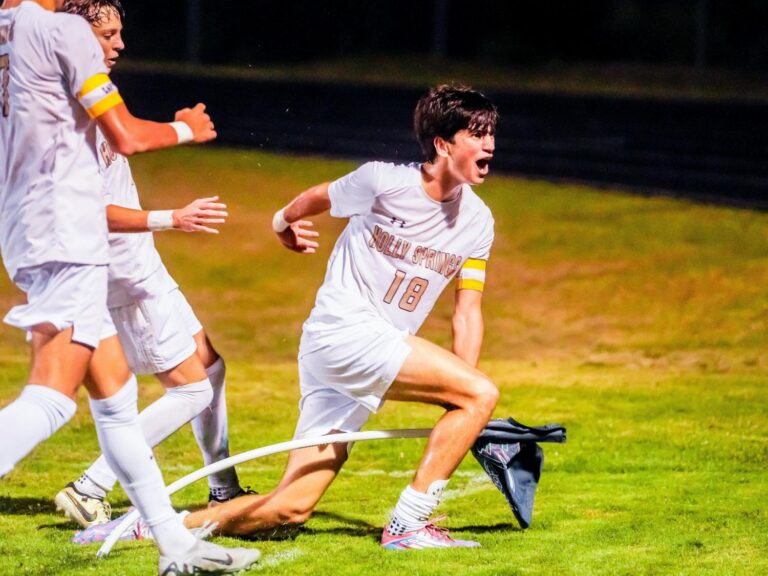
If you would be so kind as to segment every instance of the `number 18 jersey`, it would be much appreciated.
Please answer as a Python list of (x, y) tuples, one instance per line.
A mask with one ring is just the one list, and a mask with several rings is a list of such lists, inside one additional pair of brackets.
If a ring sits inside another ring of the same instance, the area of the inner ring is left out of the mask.
[(482, 290), (485, 266), (494, 238), (494, 223), (490, 210), (467, 184), (454, 199), (441, 203), (428, 196), (422, 185), (420, 164), (400, 165), (372, 161), (332, 183), (329, 189), (332, 216), (350, 219), (348, 224), (337, 241), (329, 261), (324, 282), (319, 291), (308, 323), (339, 324), (364, 322), (372, 314), (386, 319), (398, 329), (413, 334), (417, 332), (446, 286), (455, 278), (459, 278), (465, 288)]

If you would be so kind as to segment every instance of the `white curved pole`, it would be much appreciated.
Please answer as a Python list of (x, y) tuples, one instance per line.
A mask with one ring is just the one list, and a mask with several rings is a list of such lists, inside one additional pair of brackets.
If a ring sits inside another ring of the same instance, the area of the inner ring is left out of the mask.
[[(248, 451), (225, 459), (212, 464), (187, 475), (167, 486), (166, 491), (170, 495), (203, 478), (220, 471), (248, 461), (279, 453), (304, 448), (339, 443), (344, 443), (374, 440), (406, 438), (421, 438), (430, 436), (432, 429), (396, 429), (391, 430), (338, 433), (322, 436), (288, 441)], [(106, 557), (120, 537), (136, 520), (139, 516), (139, 512), (135, 509), (126, 515), (122, 522), (111, 532), (97, 553), (98, 558)]]

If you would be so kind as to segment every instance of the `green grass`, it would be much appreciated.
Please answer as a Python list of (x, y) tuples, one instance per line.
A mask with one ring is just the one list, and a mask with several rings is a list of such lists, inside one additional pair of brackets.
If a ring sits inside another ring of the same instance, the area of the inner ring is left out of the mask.
[[(460, 536), (481, 540), (483, 549), (397, 554), (383, 552), (375, 542), (424, 445), (422, 440), (361, 443), (307, 526), (291, 537), (252, 542), (265, 553), (262, 571), (277, 574), (409, 574), (548, 575), (760, 574), (768, 572), (768, 480), (768, 393), (768, 214), (495, 176), (479, 190), (495, 212), (498, 230), (485, 300), (486, 340), (481, 366), (503, 390), (497, 416), (513, 415), (530, 424), (557, 421), (568, 425), (569, 443), (545, 446), (546, 462), (531, 529), (519, 531), (504, 501), (470, 457), (452, 480), (442, 510), (451, 514), (447, 525)], [(228, 361), (232, 453), (289, 439), (297, 413), (296, 352), (300, 328), (323, 276), (327, 256), (342, 222), (319, 218), (323, 247), (317, 256), (298, 256), (280, 249), (268, 226), (272, 212), (303, 188), (351, 169), (351, 163), (219, 149), (185, 149), (137, 157), (133, 165), (146, 207), (169, 207), (216, 191), (230, 204), (231, 220), (218, 238), (161, 233), (156, 239), (168, 265)], [(58, 488), (78, 475), (97, 453), (97, 444), (83, 395), (77, 417), (0, 483), (0, 574), (149, 574), (156, 569), (156, 550), (148, 543), (120, 544), (107, 561), (95, 561), (96, 546), (77, 548), (67, 543), (74, 529), (55, 513), (51, 501)], [(26, 377), (27, 353), (21, 332), (0, 329), (0, 405), (14, 399)], [(168, 482), (201, 466), (190, 430), (184, 429), (156, 451)], [(369, 429), (430, 426), (441, 412), (434, 408), (390, 403), (368, 424)], [(286, 457), (279, 455), (242, 465), (240, 477), (258, 491), (268, 491), (279, 477)], [(421, 334), (442, 344), (449, 344), (451, 294), (446, 294)], [(186, 509), (203, 503), (207, 491), (203, 482), (176, 494), (173, 502)], [(0, 287), (0, 303), (5, 310), (20, 297), (5, 280)], [(144, 378), (142, 405), (161, 393), (158, 384)], [(111, 499), (119, 509), (127, 504), (119, 489)]]

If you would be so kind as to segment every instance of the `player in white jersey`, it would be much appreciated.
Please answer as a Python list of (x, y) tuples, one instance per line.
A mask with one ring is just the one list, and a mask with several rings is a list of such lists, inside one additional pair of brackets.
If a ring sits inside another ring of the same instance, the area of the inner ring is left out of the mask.
[[(99, 130), (97, 146), (110, 232), (109, 247), (108, 315), (100, 346), (92, 359), (89, 378), (125, 381), (135, 374), (155, 374), (167, 390), (166, 394), (139, 414), (139, 423), (150, 446), (154, 446), (190, 420), (207, 465), (229, 456), (225, 391), (225, 364), (208, 339), (197, 317), (163, 264), (151, 234), (141, 232), (169, 228), (217, 233), (211, 226), (223, 223), (227, 215), (217, 198), (200, 199), (179, 210), (143, 212), (127, 158), (115, 153)], [(56, 495), (55, 501), (58, 508), (84, 528), (110, 521), (111, 509), (105, 498), (117, 479), (102, 455), (77, 481), (70, 483)], [(77, 3), (66, 2), (63, 10), (85, 17), (104, 51), (105, 64), (112, 69), (124, 48), (122, 37), (122, 15), (111, 0), (85, 0)], [(211, 505), (245, 493), (233, 468), (209, 477)]]
[[(24, 456), (72, 417), (76, 406), (73, 399), (99, 341), (106, 308), (107, 280), (107, 247), (106, 220), (95, 144), (97, 124), (115, 150), (125, 155), (171, 146), (187, 141), (206, 142), (217, 136), (203, 105), (177, 112), (175, 123), (164, 124), (142, 120), (131, 115), (107, 73), (103, 53), (86, 22), (81, 17), (53, 12), (64, 4), (61, 0), (5, 0), (0, 11), (0, 164), (0, 245), (9, 277), (27, 296), (27, 303), (12, 309), (4, 320), (31, 333), (32, 363), (29, 380), (21, 396), (0, 411), (0, 436), (4, 437), (0, 457), (0, 477), (8, 473)], [(106, 385), (86, 381), (100, 445), (127, 494), (150, 525), (160, 551), (159, 574), (216, 573), (249, 567), (258, 559), (258, 551), (242, 549), (229, 550), (198, 540), (184, 528), (164, 491), (162, 476), (136, 422), (136, 387), (128, 382), (111, 382)]]
[[(313, 254), (318, 244), (306, 218), (329, 210), (332, 216), (350, 219), (331, 255), (326, 276), (309, 319), (305, 322), (299, 351), (300, 413), (295, 435), (298, 439), (341, 431), (357, 431), (386, 399), (442, 405), (447, 410), (435, 425), (412, 483), (403, 491), (381, 541), (388, 549), (415, 549), (427, 547), (478, 546), (476, 542), (454, 540), (430, 521), (446, 483), (492, 414), (499, 392), (489, 378), (476, 369), (483, 335), (481, 304), (486, 264), (493, 240), (493, 219), (488, 208), (469, 187), (484, 182), (494, 150), (497, 111), (485, 96), (468, 88), (443, 86), (431, 90), (416, 106), (415, 130), (427, 162), (408, 166), (371, 162), (338, 180), (308, 189), (275, 215), (273, 226), (287, 249)], [(292, 451), (282, 480), (271, 494), (243, 496), (215, 508), (191, 513), (184, 519), (188, 528), (214, 520), (223, 534), (241, 535), (305, 522), (347, 458), (347, 446), (335, 445)], [(452, 353), (415, 335), (443, 289), (455, 278), (456, 288)]]

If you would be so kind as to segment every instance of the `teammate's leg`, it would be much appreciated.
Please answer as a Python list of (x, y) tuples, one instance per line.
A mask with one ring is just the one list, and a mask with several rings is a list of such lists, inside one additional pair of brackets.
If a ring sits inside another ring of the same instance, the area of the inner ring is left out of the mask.
[(498, 390), (487, 377), (455, 355), (423, 339), (412, 336), (406, 340), (412, 349), (385, 398), (389, 400), (427, 403), (444, 406), (447, 410), (434, 427), (412, 483), (402, 492), (390, 522), (383, 535), (382, 542), (387, 547), (398, 548), (409, 547), (409, 537), (419, 541), (414, 546), (435, 545), (470, 545), (464, 542), (450, 540), (441, 533), (425, 529), (432, 514), (449, 479), (491, 416), (498, 398)]
[[(148, 446), (154, 447), (190, 420), (209, 404), (212, 396), (211, 389), (199, 359), (194, 355), (175, 368), (162, 374), (163, 384), (167, 386), (165, 394), (139, 413), (137, 420)], [(92, 388), (98, 390), (108, 389), (113, 391), (122, 387), (126, 382), (135, 382), (117, 335), (102, 340), (92, 360), (89, 372)], [(74, 485), (80, 494), (100, 501), (114, 488), (117, 478), (104, 455), (101, 455)], [(105, 522), (109, 517), (86, 522), (74, 517), (84, 528), (94, 522)], [(189, 384), (183, 383), (186, 378), (196, 378), (200, 380)], [(60, 494), (57, 499), (66, 497)]]
[[(229, 457), (228, 422), (225, 387), (226, 367), (224, 360), (215, 350), (203, 329), (193, 334), (198, 356), (202, 361), (213, 392), (213, 397), (209, 406), (199, 413), (192, 421), (192, 427), (206, 466)], [(210, 492), (209, 500), (212, 504), (222, 502), (244, 493), (239, 484), (239, 480), (234, 466), (211, 475), (208, 478)]]
[(0, 478), (6, 474), (38, 444), (52, 435), (74, 415), (77, 408), (73, 398), (85, 373), (92, 351), (88, 346), (72, 341), (73, 328), (57, 331), (52, 325), (40, 325), (31, 330), (32, 365), (28, 383), (18, 398), (0, 412), (0, 435), (3, 439), (3, 448), (0, 452)]
[(207, 521), (218, 522), (218, 533), (230, 535), (247, 535), (255, 532), (285, 527), (299, 526), (308, 520), (325, 491), (332, 482), (341, 468), (347, 457), (347, 444), (338, 444), (291, 451), (282, 480), (272, 493), (241, 496), (212, 508), (205, 509), (189, 514), (184, 521), (186, 526), (191, 527), (201, 526)]

